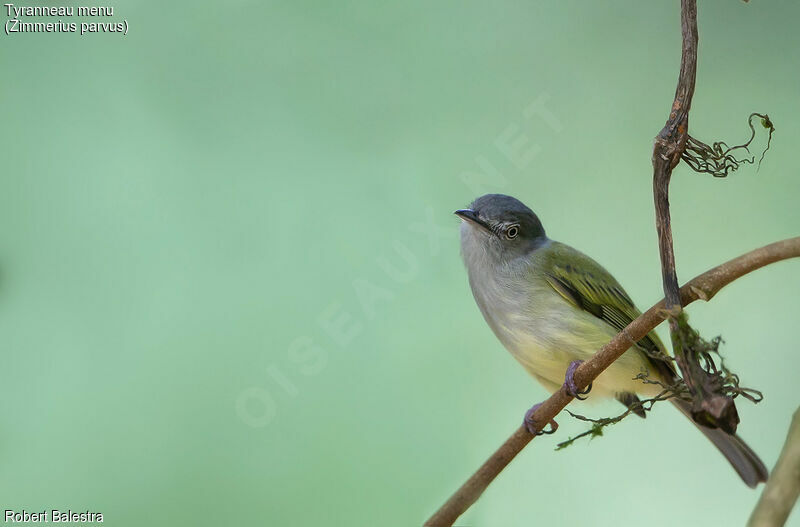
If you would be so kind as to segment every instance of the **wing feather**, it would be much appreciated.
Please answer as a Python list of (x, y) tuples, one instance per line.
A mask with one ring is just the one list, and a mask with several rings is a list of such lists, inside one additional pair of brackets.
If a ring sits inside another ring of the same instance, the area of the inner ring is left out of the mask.
[[(619, 332), (641, 314), (625, 291), (609, 272), (589, 257), (566, 245), (554, 242), (555, 246), (546, 264), (545, 276), (548, 282), (559, 294), (576, 307), (589, 313), (602, 320)], [(657, 371), (662, 374), (668, 374), (667, 378), (672, 378), (675, 374), (670, 363), (657, 357), (666, 356), (665, 348), (654, 330), (638, 342), (636, 346), (644, 351)]]

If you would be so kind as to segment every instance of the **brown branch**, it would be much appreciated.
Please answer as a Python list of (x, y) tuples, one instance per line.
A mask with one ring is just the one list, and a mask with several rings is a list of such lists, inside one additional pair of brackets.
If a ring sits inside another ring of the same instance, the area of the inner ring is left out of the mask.
[[(685, 306), (699, 299), (708, 301), (723, 287), (746, 274), (771, 263), (800, 256), (800, 236), (774, 243), (752, 251), (716, 267), (696, 277), (679, 289), (679, 305)], [(521, 425), (504, 443), (447, 501), (424, 525), (433, 527), (450, 526), (473, 504), (488, 486), (509, 463), (534, 437)], [(582, 390), (629, 348), (646, 335), (664, 320), (667, 315), (665, 300), (662, 300), (632, 322), (575, 371), (574, 379), (578, 389)], [(555, 418), (572, 399), (563, 387), (543, 403), (532, 416), (540, 429)]]
[(702, 367), (694, 350), (686, 346), (685, 332), (691, 329), (687, 324), (682, 324), (675, 318), (681, 311), (672, 235), (669, 202), (669, 187), (672, 171), (680, 161), (687, 147), (689, 114), (695, 87), (698, 45), (697, 11), (696, 0), (681, 0), (681, 18), (682, 48), (680, 72), (672, 108), (666, 123), (656, 138), (653, 150), (653, 190), (663, 287), (665, 298), (665, 307), (669, 315), (669, 326), (675, 360), (693, 399), (692, 416), (696, 421), (717, 427), (734, 434), (739, 421), (733, 398), (716, 390), (714, 380)]
[(794, 413), (785, 444), (779, 458), (768, 480), (761, 496), (748, 522), (748, 527), (779, 527), (784, 525), (800, 494), (800, 407)]
[(678, 164), (685, 149), (688, 136), (688, 117), (695, 86), (698, 38), (696, 0), (681, 0), (682, 55), (679, 77), (674, 100), (668, 120), (655, 141), (652, 160), (654, 169), (653, 186), (663, 285), (666, 302), (666, 309), (673, 314), (680, 312), (680, 306), (669, 210), (669, 184), (673, 168)]
[[(652, 160), (653, 168), (653, 190), (662, 278), (666, 309), (673, 317), (679, 314), (681, 310), (671, 228), (671, 221), (669, 203), (669, 186), (673, 168), (678, 164), (686, 148), (688, 137), (688, 118), (695, 86), (698, 38), (696, 0), (681, 0), (681, 20), (682, 46), (681, 63), (678, 82), (672, 107), (666, 123), (657, 136), (654, 144)], [(695, 381), (696, 374), (700, 374), (688, 358), (681, 342), (678, 321), (671, 317), (669, 325), (675, 359), (685, 381), (695, 399), (699, 402), (710, 398), (708, 394), (699, 389), (704, 383)]]
[[(678, 164), (686, 148), (688, 137), (688, 118), (695, 86), (698, 38), (696, 0), (681, 0), (681, 21), (682, 43), (681, 63), (678, 82), (672, 107), (666, 123), (655, 139), (652, 158), (653, 170), (653, 189), (662, 279), (665, 301), (665, 310), (673, 317), (679, 314), (681, 310), (673, 244), (669, 203), (669, 186), (673, 168)], [(671, 317), (669, 326), (672, 339), (675, 359), (684, 379), (692, 394), (701, 396), (694, 398), (701, 402), (708, 394), (699, 391), (697, 386), (702, 384), (694, 381), (695, 373), (693, 366), (681, 344), (678, 321)]]

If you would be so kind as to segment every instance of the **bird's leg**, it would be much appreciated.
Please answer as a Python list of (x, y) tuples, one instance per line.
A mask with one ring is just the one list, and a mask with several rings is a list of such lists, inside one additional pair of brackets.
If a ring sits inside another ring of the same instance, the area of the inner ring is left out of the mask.
[(585, 400), (587, 395), (591, 390), (592, 386), (591, 382), (584, 391), (578, 391), (578, 390), (573, 378), (574, 374), (577, 369), (583, 362), (582, 360), (576, 360), (571, 362), (566, 371), (564, 384), (569, 395), (579, 400)]
[(538, 403), (532, 407), (525, 413), (524, 424), (527, 430), (534, 436), (546, 434), (552, 434), (556, 432), (558, 428), (558, 423), (554, 420), (549, 421), (550, 429), (544, 429), (539, 430), (536, 426), (536, 424), (533, 419), (533, 413), (544, 403)]
[[(585, 400), (587, 395), (591, 390), (592, 386), (591, 382), (583, 391), (579, 391), (573, 377), (576, 370), (583, 362), (582, 360), (575, 360), (570, 363), (566, 371), (564, 385), (568, 394), (573, 397), (579, 400)], [(542, 403), (538, 403), (532, 407), (525, 413), (524, 424), (527, 430), (533, 435), (551, 434), (556, 432), (558, 428), (558, 423), (554, 420), (549, 421), (550, 429), (538, 429), (533, 419), (533, 415)]]

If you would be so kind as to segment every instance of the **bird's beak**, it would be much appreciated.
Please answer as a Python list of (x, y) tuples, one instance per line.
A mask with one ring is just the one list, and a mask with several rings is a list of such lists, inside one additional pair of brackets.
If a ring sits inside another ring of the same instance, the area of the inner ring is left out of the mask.
[(475, 211), (471, 209), (461, 209), (456, 211), (453, 213), (461, 218), (477, 225), (487, 230), (490, 230), (488, 226), (484, 221), (480, 219)]

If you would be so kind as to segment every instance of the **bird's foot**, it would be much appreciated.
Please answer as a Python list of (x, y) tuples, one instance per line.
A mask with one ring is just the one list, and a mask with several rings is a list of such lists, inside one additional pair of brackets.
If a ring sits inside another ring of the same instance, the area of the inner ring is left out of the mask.
[(592, 384), (590, 383), (583, 391), (579, 391), (574, 381), (574, 374), (577, 369), (583, 362), (582, 360), (576, 360), (571, 362), (566, 371), (564, 384), (568, 395), (569, 395), (579, 400), (584, 400), (588, 397), (584, 397), (592, 390)]
[(544, 403), (538, 403), (532, 407), (525, 413), (524, 422), (523, 424), (530, 433), (535, 436), (546, 434), (552, 434), (556, 432), (558, 428), (558, 423), (554, 420), (549, 421), (550, 428), (548, 429), (544, 428), (540, 430), (537, 427), (533, 419), (533, 413)]

